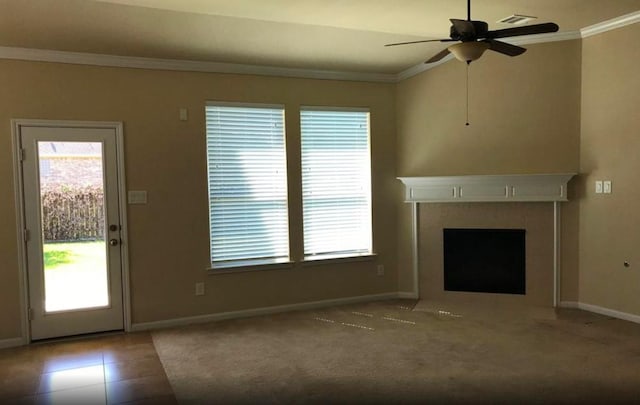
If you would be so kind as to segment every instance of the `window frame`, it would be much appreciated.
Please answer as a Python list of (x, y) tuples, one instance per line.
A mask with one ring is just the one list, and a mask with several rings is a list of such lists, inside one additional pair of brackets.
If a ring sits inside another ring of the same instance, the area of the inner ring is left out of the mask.
[[(334, 263), (361, 261), (366, 261), (376, 257), (377, 255), (374, 250), (373, 213), (373, 169), (372, 146), (371, 113), (371, 109), (367, 107), (318, 106), (308, 105), (301, 105), (299, 109), (300, 151), (300, 169), (302, 220), (302, 262), (306, 265), (314, 265), (329, 262)], [(361, 112), (367, 114), (367, 162), (369, 187), (368, 188), (368, 231), (369, 245), (366, 252), (348, 251), (341, 253), (307, 254), (305, 251), (305, 242), (306, 236), (304, 230), (304, 222), (305, 218), (304, 211), (304, 194), (303, 179), (302, 146), (303, 142), (302, 115), (304, 111), (335, 112)]]
[[(209, 244), (209, 265), (207, 268), (208, 274), (219, 274), (285, 268), (289, 268), (293, 265), (291, 247), (289, 181), (288, 170), (289, 163), (287, 152), (287, 138), (286, 109), (284, 104), (260, 103), (231, 102), (225, 101), (209, 101), (205, 102), (205, 126), (204, 130), (207, 180), (207, 191), (209, 228), (208, 232)], [(286, 213), (285, 217), (286, 225), (287, 257), (265, 258), (261, 258), (213, 262), (212, 230), (211, 226), (213, 222), (212, 213), (212, 195), (210, 191), (211, 183), (211, 173), (209, 169), (209, 149), (208, 147), (209, 137), (207, 129), (208, 124), (207, 117), (207, 107), (255, 108), (258, 109), (277, 109), (282, 111), (282, 153), (284, 168), (284, 185)]]

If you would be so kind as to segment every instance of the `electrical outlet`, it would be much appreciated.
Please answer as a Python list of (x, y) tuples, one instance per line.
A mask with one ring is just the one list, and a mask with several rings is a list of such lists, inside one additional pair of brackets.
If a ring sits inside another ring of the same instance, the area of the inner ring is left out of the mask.
[(377, 266), (377, 275), (379, 276), (383, 276), (384, 274), (384, 265), (380, 264), (378, 265)]
[(200, 283), (195, 283), (195, 294), (196, 296), (200, 296), (205, 295), (205, 286), (203, 282), (198, 282)]
[(610, 194), (611, 194), (612, 190), (612, 182), (610, 181), (603, 181), (603, 193)]

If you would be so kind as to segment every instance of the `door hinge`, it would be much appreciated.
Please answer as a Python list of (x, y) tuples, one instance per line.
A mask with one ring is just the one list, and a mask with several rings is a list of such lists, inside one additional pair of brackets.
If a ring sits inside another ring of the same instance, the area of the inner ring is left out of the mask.
[(31, 321), (32, 321), (34, 317), (33, 314), (33, 308), (28, 308), (28, 320)]
[(25, 160), (26, 158), (26, 152), (24, 148), (21, 148), (20, 151), (20, 160), (21, 162)]
[(30, 231), (28, 229), (24, 229), (23, 234), (24, 242), (28, 242), (30, 239)]

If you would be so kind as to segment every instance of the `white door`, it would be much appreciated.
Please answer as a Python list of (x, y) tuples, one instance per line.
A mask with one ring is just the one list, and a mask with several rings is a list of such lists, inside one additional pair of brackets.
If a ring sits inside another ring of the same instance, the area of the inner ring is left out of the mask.
[(29, 304), (31, 340), (123, 329), (123, 301), (119, 201), (116, 128), (53, 127), (20, 125), (17, 136), (22, 152), (22, 181)]

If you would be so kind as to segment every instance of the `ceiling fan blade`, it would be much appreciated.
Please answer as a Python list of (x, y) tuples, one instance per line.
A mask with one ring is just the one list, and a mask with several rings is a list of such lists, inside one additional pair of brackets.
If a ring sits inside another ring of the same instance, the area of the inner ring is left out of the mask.
[(438, 61), (442, 59), (447, 56), (450, 53), (447, 47), (437, 54), (435, 55), (425, 62), (425, 64), (433, 63)]
[(489, 39), (490, 40), (481, 41), (488, 43), (490, 47), (489, 49), (502, 54), (510, 56), (517, 56), (523, 54), (527, 50), (521, 47), (500, 41)]
[(476, 32), (474, 25), (471, 21), (456, 19), (450, 19), (451, 22), (456, 32), (462, 37), (467, 38), (471, 38), (475, 36)]
[(446, 38), (448, 39), (442, 39), (422, 40), (412, 41), (396, 43), (387, 44), (383, 45), (386, 47), (402, 45), (413, 44), (421, 43), (434, 42), (450, 42), (455, 40), (450, 39)]
[(526, 35), (530, 35), (546, 33), (557, 32), (559, 28), (558, 24), (552, 23), (545, 23), (541, 24), (537, 24), (519, 27), (505, 29), (492, 31), (487, 32), (484, 36), (484, 38), (491, 39)]

